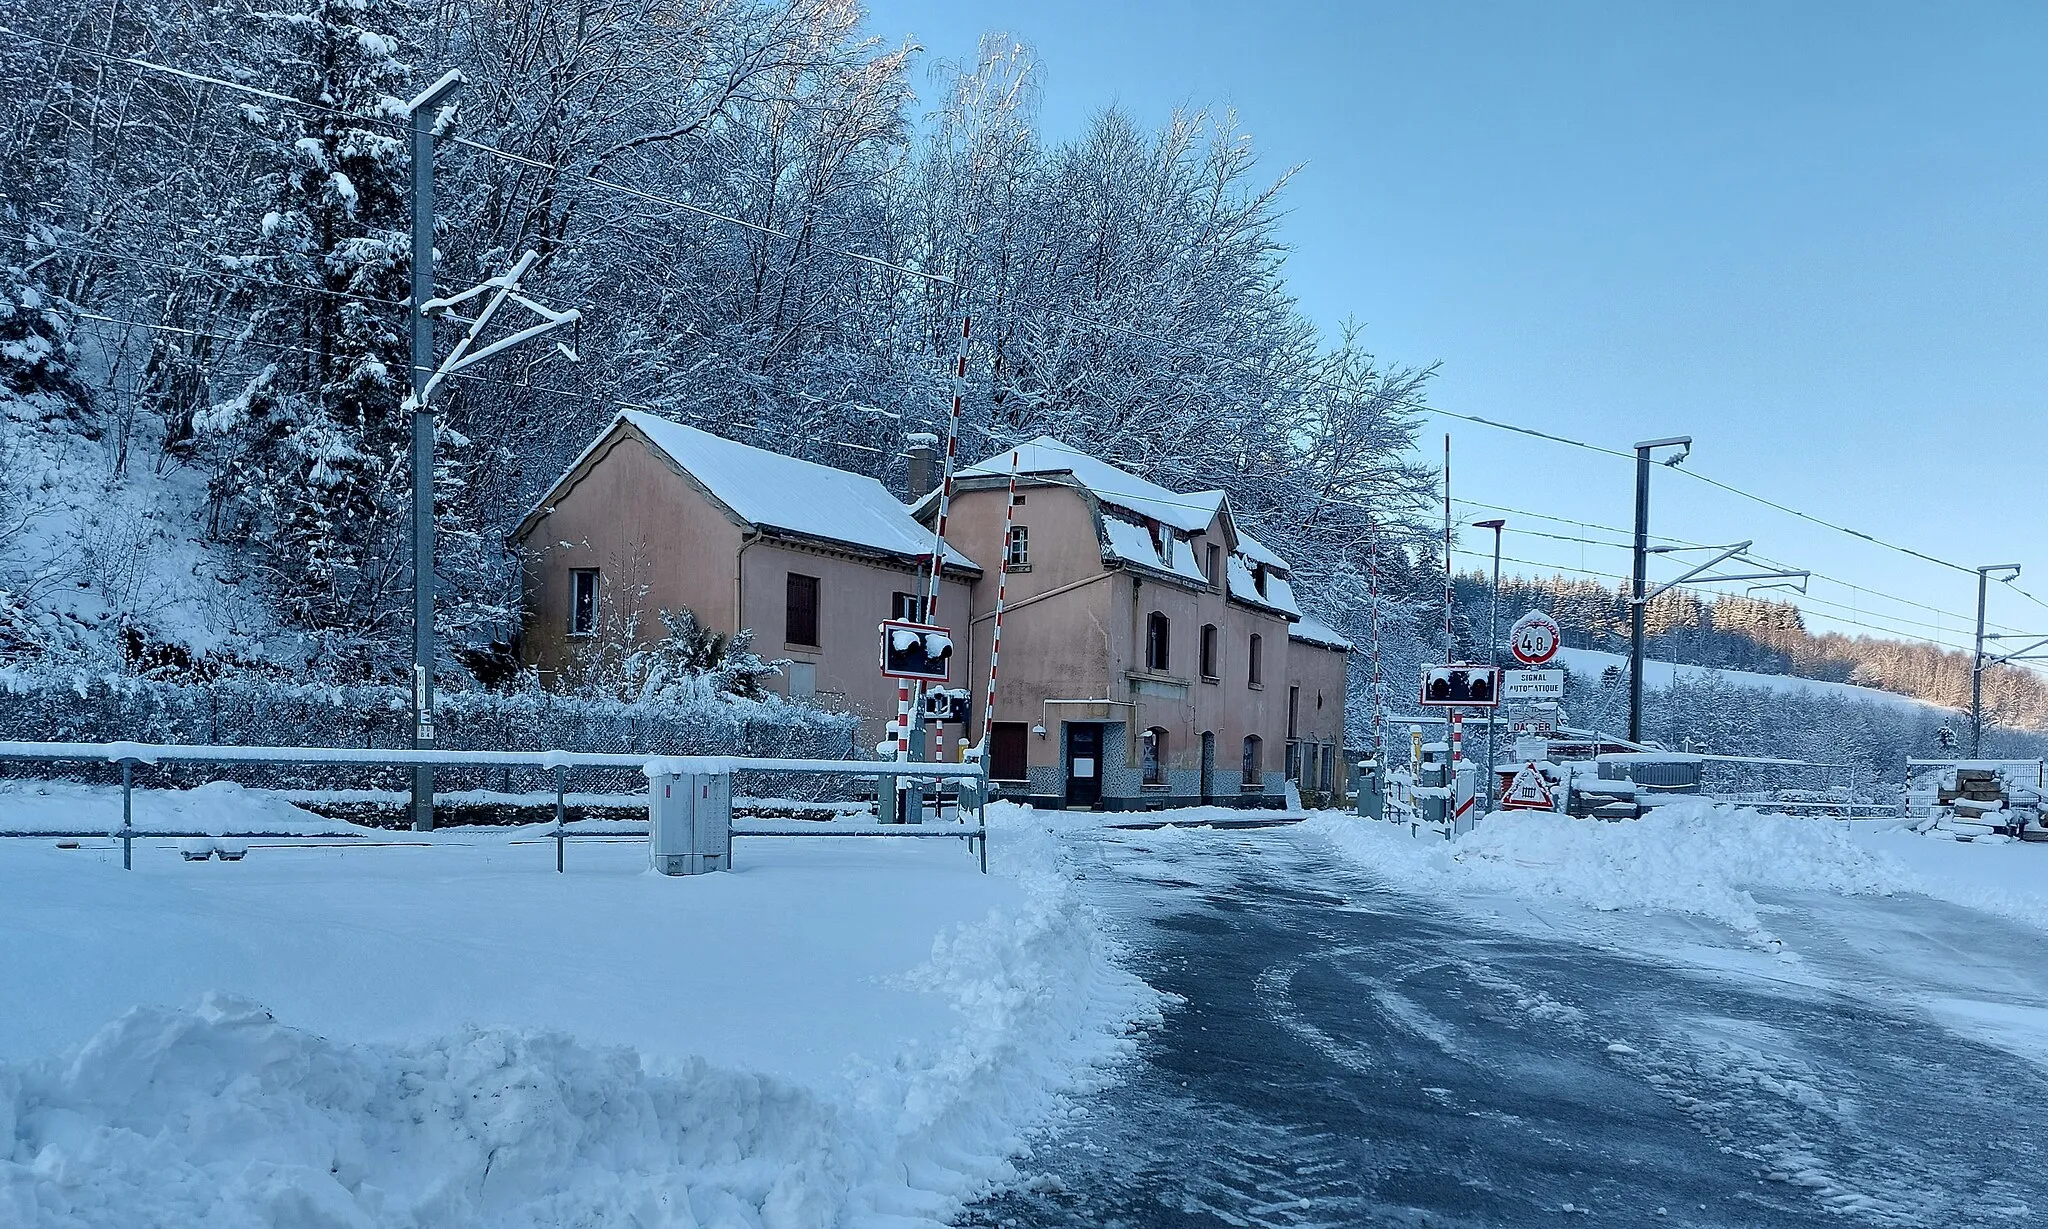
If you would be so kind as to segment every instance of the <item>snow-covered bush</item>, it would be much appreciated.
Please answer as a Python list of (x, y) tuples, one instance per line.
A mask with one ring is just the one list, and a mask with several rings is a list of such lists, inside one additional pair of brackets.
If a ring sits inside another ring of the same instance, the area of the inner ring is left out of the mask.
[(63, 304), (35, 282), (21, 266), (0, 264), (0, 396), (54, 393), (75, 404), (83, 399), (74, 370), (78, 355), (70, 320)]
[[(411, 746), (410, 698), (406, 688), (386, 685), (320, 686), (238, 675), (203, 683), (156, 682), (108, 673), (0, 668), (0, 729), (13, 739), (326, 747), (402, 748)], [(719, 693), (704, 674), (646, 701), (558, 694), (536, 689), (511, 692), (450, 691), (437, 698), (439, 745), (453, 749), (564, 750), (618, 753), (711, 754), (840, 759), (851, 755), (857, 718), (786, 701), (770, 693), (751, 700)], [(383, 784), (382, 778), (360, 769), (263, 768), (234, 774), (248, 783), (334, 787)], [(506, 774), (494, 770), (449, 774), (450, 788), (505, 786)], [(219, 773), (210, 767), (185, 772), (196, 781)], [(179, 779), (180, 770), (163, 768), (159, 780)]]

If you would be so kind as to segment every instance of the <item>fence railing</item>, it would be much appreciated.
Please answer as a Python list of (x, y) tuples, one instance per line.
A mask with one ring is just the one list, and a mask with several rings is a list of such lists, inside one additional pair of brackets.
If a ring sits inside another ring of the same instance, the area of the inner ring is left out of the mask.
[(126, 742), (82, 743), (0, 741), (0, 761), (52, 764), (109, 764), (121, 768), (123, 867), (132, 869), (134, 776), (138, 767), (180, 763), (228, 765), (351, 765), (376, 768), (445, 767), (525, 768), (551, 771), (554, 785), (554, 835), (558, 872), (564, 868), (567, 772), (576, 769), (637, 770), (650, 780), (660, 775), (757, 773), (940, 784), (948, 780), (974, 784), (976, 827), (958, 832), (920, 831), (918, 825), (858, 825), (829, 830), (820, 822), (808, 833), (801, 826), (785, 825), (733, 830), (736, 836), (851, 835), (876, 836), (958, 835), (972, 841), (985, 872), (987, 779), (981, 763), (899, 762), (872, 760), (828, 760), (711, 755), (677, 755), (536, 751), (211, 746)]

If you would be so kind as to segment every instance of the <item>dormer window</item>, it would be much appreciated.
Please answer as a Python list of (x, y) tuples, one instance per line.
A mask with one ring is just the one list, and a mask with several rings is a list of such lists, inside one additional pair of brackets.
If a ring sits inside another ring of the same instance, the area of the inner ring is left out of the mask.
[(1255, 565), (1253, 572), (1253, 580), (1256, 591), (1263, 598), (1267, 592), (1267, 569), (1262, 565)]
[(1206, 549), (1206, 561), (1205, 574), (1211, 584), (1220, 587), (1224, 584), (1223, 548), (1218, 544), (1209, 543)]

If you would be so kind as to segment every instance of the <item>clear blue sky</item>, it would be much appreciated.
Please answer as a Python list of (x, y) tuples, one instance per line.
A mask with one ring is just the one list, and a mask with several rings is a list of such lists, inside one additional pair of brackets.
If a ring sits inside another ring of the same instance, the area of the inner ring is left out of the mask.
[[(1007, 30), (1039, 51), (1045, 136), (1062, 140), (1111, 103), (1155, 124), (1179, 104), (1235, 107), (1273, 173), (1302, 164), (1288, 195), (1289, 282), (1307, 315), (1329, 330), (1354, 317), (1384, 361), (1444, 364), (1435, 403), (1624, 449), (1640, 439), (1691, 433), (1701, 473), (1964, 565), (2023, 561), (2022, 588), (2048, 592), (2048, 5), (1437, 3), (1075, 3), (1070, 0), (871, 0), (869, 29), (890, 40), (914, 35), (931, 60), (969, 58), (982, 31)], [(1859, 543), (1658, 470), (1652, 527), (1697, 542), (1755, 539), (1761, 553), (1961, 614), (1974, 608), (1974, 579)], [(1453, 433), (1455, 495), (1612, 526), (1630, 523), (1632, 467), (1618, 460), (1434, 419)], [(1968, 624), (1817, 581), (1814, 615), (1842, 614), (1967, 642)], [(1509, 534), (1507, 554), (1623, 574), (1627, 553)], [(1994, 592), (1992, 621), (2048, 633), (2048, 609)], [(1511, 526), (1601, 535), (1509, 515)]]

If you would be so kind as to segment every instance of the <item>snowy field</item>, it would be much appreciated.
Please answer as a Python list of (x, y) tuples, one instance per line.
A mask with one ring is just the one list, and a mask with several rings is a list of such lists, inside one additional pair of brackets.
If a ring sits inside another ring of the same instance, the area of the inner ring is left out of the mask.
[[(1854, 684), (1728, 669), (1720, 670), (1651, 659), (1645, 662), (1644, 683), (1651, 690), (1668, 689), (1680, 677), (1693, 681), (1717, 675), (1728, 683), (1750, 688), (1785, 693), (1800, 693), (1866, 701), (1920, 712), (1953, 713), (1958, 711), (1885, 690)], [(1628, 656), (1594, 649), (1559, 648), (1555, 662), (1579, 676), (1598, 679), (1609, 667), (1627, 671)]]
[[(0, 1223), (64, 1225), (932, 1225), (1009, 1172), (1007, 1159), (1073, 1095), (1104, 1080), (1157, 1015), (1156, 996), (1116, 963), (1116, 946), (1069, 896), (1060, 845), (1012, 809), (994, 808), (990, 876), (956, 840), (744, 839), (734, 872), (673, 881), (646, 872), (644, 841), (573, 842), (566, 875), (554, 875), (552, 844), (475, 830), (341, 848), (253, 848), (242, 863), (184, 863), (172, 841), (142, 841), (126, 875), (112, 841), (66, 850), (32, 837), (1, 842), (0, 1137), (16, 1144), (0, 1161)], [(180, 806), (223, 830), (274, 829), (283, 803), (218, 788), (200, 799), (157, 799), (166, 820)]]

